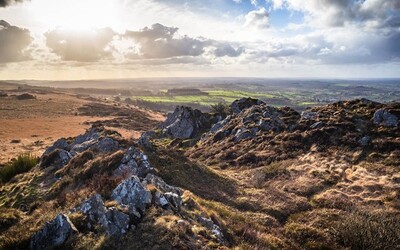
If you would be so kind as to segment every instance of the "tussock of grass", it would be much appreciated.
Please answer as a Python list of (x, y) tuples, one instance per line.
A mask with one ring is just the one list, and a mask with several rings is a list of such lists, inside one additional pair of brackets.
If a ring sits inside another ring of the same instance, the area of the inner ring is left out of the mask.
[(32, 168), (36, 166), (38, 162), (38, 158), (30, 154), (22, 154), (17, 157), (17, 158), (12, 160), (2, 168), (0, 170), (0, 182), (5, 183), (12, 179), (16, 175), (30, 171)]

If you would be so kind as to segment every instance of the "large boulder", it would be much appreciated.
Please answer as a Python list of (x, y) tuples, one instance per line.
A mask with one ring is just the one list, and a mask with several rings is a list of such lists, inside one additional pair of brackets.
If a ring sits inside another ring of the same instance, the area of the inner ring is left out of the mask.
[(129, 209), (130, 214), (135, 216), (139, 218), (144, 214), (146, 207), (150, 205), (152, 199), (151, 192), (144, 187), (137, 176), (132, 176), (125, 180), (116, 187), (113, 191), (111, 196), (113, 200), (117, 201), (120, 205), (127, 206)]
[(55, 219), (45, 224), (44, 227), (34, 234), (30, 242), (30, 248), (34, 250), (54, 249), (63, 245), (73, 233), (78, 232), (74, 226), (67, 216), (63, 214), (60, 214), (55, 217)]
[(232, 112), (237, 114), (241, 112), (243, 110), (251, 107), (256, 105), (260, 105), (264, 103), (260, 100), (251, 98), (243, 98), (233, 102), (230, 107)]
[(373, 120), (374, 124), (378, 125), (382, 125), (386, 127), (397, 127), (398, 125), (398, 117), (389, 111), (385, 109), (380, 109), (376, 111), (373, 116)]
[(62, 149), (68, 151), (70, 150), (70, 146), (66, 139), (62, 138), (58, 140), (53, 144), (53, 145), (46, 149), (43, 155), (47, 155), (54, 151), (56, 149)]
[(209, 129), (214, 122), (214, 119), (211, 115), (202, 113), (201, 111), (188, 107), (180, 106), (175, 109), (173, 113), (168, 114), (166, 121), (161, 124), (160, 128), (163, 129), (163, 133), (174, 138), (183, 139), (187, 139), (192, 138), (199, 134), (201, 131)]

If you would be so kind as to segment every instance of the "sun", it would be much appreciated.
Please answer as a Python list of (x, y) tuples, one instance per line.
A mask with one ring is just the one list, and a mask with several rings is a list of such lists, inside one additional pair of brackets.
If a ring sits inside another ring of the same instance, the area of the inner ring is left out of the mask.
[(70, 0), (66, 1), (62, 0), (36, 0), (31, 2), (30, 11), (35, 20), (49, 29), (56, 28), (64, 28), (70, 30), (85, 30), (104, 27), (118, 28), (121, 24), (120, 18), (121, 4), (119, 0)]

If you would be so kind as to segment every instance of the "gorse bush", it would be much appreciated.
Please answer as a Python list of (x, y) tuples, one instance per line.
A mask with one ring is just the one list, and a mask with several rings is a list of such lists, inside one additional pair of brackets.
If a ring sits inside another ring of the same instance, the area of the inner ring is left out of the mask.
[(230, 112), (230, 108), (228, 104), (223, 102), (219, 102), (219, 103), (211, 105), (210, 106), (211, 111), (220, 115), (224, 117)]
[(19, 174), (27, 172), (37, 165), (39, 159), (31, 154), (22, 154), (17, 157), (17, 158), (12, 160), (8, 163), (2, 168), (0, 170), (0, 181), (3, 183), (7, 182), (13, 178), (15, 176)]

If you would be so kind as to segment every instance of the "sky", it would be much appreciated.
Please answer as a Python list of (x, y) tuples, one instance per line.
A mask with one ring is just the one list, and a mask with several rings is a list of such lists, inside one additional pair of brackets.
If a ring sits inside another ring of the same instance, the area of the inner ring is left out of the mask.
[(309, 78), (400, 78), (400, 0), (168, 0), (0, 0), (0, 80), (22, 79), (53, 80), (103, 79), (146, 77), (228, 77)]

